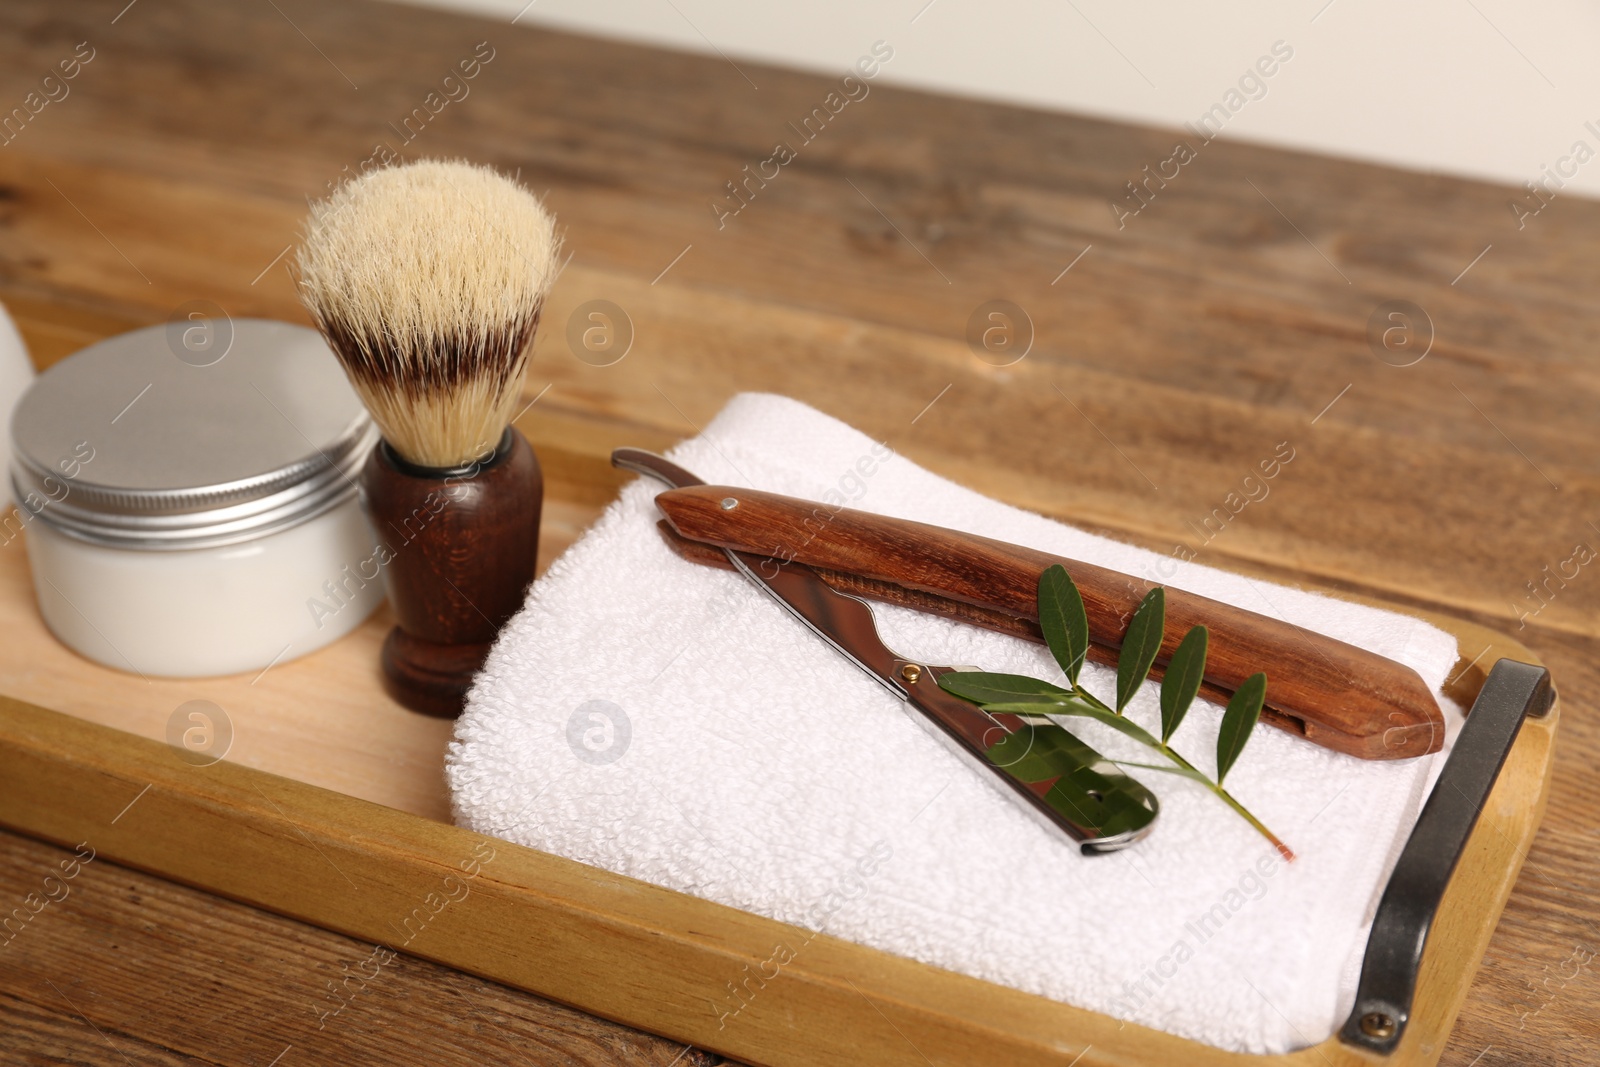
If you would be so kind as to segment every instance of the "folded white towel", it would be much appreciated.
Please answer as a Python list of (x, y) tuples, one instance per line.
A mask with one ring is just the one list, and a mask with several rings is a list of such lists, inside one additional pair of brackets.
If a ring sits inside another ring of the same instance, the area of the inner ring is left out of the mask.
[[(1229, 789), (1300, 855), (1288, 865), (1236, 815), (1196, 784), (1161, 772), (1135, 771), (1162, 799), (1160, 821), (1146, 842), (1108, 857), (1084, 857), (1066, 837), (1043, 828), (910, 717), (915, 714), (823, 644), (742, 577), (679, 560), (654, 530), (656, 482), (631, 483), (591, 530), (550, 568), (498, 640), (459, 723), (446, 767), (458, 821), (478, 831), (688, 893), (1230, 1049), (1276, 1053), (1324, 1040), (1348, 1013), (1372, 911), (1441, 756), (1402, 762), (1359, 762), (1262, 726), (1229, 777)], [(709, 482), (759, 488), (962, 529), (1136, 574), (1172, 574), (1167, 584), (1271, 614), (1409, 664), (1437, 691), (1455, 660), (1455, 639), (1417, 620), (1189, 564), (1098, 537), (991, 500), (926, 472), (845, 425), (785, 397), (739, 395), (700, 436), (675, 448), (670, 457)], [(877, 605), (881, 633), (895, 650), (924, 659), (1055, 678), (1058, 670), (1040, 646), (899, 608)], [(1213, 772), (1218, 707), (1197, 703), (1173, 743), (1200, 766)], [(1097, 723), (1073, 719), (1072, 728), (1109, 755), (1146, 762), (1151, 754)], [(1149, 727), (1159, 719), (1152, 685), (1129, 712)], [(1114, 692), (1114, 673), (1090, 665), (1085, 684), (1105, 697)]]

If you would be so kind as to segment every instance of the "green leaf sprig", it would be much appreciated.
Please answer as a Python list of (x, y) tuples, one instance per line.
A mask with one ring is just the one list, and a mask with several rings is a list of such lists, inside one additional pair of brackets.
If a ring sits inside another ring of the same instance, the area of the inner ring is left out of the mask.
[(1092, 718), (1130, 737), (1166, 758), (1166, 765), (1116, 761), (1126, 766), (1178, 774), (1204, 785), (1274, 845), (1287, 860), (1294, 860), (1294, 853), (1222, 786), (1223, 781), (1238, 759), (1261, 716), (1268, 681), (1264, 672), (1251, 675), (1235, 692), (1224, 711), (1217, 737), (1217, 777), (1213, 781), (1169, 745), (1199, 692), (1204, 674), (1208, 640), (1207, 628), (1195, 625), (1182, 639), (1167, 663), (1160, 690), (1161, 727), (1159, 739), (1123, 714), (1147, 678), (1165, 638), (1164, 589), (1156, 586), (1145, 595), (1130, 619), (1118, 657), (1115, 707), (1110, 706), (1086, 690), (1078, 681), (1089, 647), (1088, 623), (1082, 597), (1064, 567), (1054, 564), (1041, 575), (1038, 592), (1040, 625), (1050, 651), (1066, 676), (1068, 687), (1020, 675), (986, 672), (949, 672), (938, 679), (942, 688), (993, 713), (1071, 715)]

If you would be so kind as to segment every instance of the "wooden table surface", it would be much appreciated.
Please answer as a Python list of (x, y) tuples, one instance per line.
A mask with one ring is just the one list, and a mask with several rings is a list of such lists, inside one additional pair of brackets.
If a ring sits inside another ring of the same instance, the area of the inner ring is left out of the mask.
[[(1562, 195), (1518, 228), (1512, 189), (1247, 146), (1210, 143), (1121, 224), (1108, 203), (1172, 154), (1176, 134), (897, 90), (875, 83), (806, 143), (789, 127), (820, 106), (839, 81), (395, 6), (286, 0), (228, 5), (142, 0), (61, 6), (30, 0), (0, 7), (0, 108), (19, 107), (62, 59), (93, 57), (0, 147), (0, 292), (43, 367), (98, 337), (167, 319), (192, 300), (210, 301), (231, 313), (305, 321), (283, 262), (306, 204), (385, 145), (400, 156), (467, 156), (520, 174), (559, 214), (573, 257), (549, 302), (529, 385), (547, 419), (616, 444), (657, 445), (695, 432), (737, 391), (786, 392), (852, 423), (927, 467), (1011, 502), (1157, 548), (1287, 582), (1304, 579), (1459, 615), (1509, 631), (1547, 660), (1564, 697), (1565, 721), (1549, 811), (1443, 1063), (1592, 1064), (1600, 1035), (1598, 791), (1590, 769), (1600, 760), (1600, 569), (1587, 563), (1600, 547), (1600, 316), (1599, 205)], [(366, 1005), (319, 1032), (311, 1005), (323, 981), (366, 946), (105, 863), (9, 948), (0, 975), (0, 1061), (165, 1064), (435, 1063), (658, 1064), (711, 1062), (702, 1054), (415, 960)], [(594, 299), (623, 308), (634, 339), (621, 362), (578, 358), (567, 329)], [(1032, 347), (1014, 364), (968, 341), (970, 319), (994, 299), (1021, 308)], [(0, 900), (20, 899), (60, 856), (55, 848), (0, 833)], [(783, 140), (795, 154), (732, 215), (726, 184), (759, 169)], [(465, 97), (441, 105), (444, 76), (474, 55), (482, 61)], [(1419, 305), (1411, 333), (1378, 341), (1391, 300)], [(1295, 457), (1265, 489), (1244, 477), (1286, 443)], [(551, 486), (607, 485), (602, 471), (556, 472)], [(908, 23), (881, 27), (889, 48), (915, 47)]]

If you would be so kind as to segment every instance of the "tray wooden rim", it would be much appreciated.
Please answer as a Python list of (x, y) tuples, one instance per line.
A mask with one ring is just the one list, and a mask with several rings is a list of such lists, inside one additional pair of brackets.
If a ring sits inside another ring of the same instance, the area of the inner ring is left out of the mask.
[[(1544, 812), (1559, 710), (1525, 724), (1445, 895), (1424, 958), (1412, 1021), (1397, 1051), (1385, 1058), (1341, 1044), (1336, 1037), (1286, 1055), (1244, 1056), (788, 925), (277, 775), (226, 762), (199, 769), (159, 742), (0, 695), (0, 824), (69, 847), (86, 840), (108, 859), (354, 937), (383, 944), (703, 1048), (761, 1065), (879, 1063), (911, 1067), (941, 1060), (1051, 1066), (1180, 1062), (1199, 1065), (1432, 1064), (1438, 1059)], [(1456, 634), (1463, 651), (1448, 691), (1467, 704), (1501, 656), (1540, 663), (1522, 644), (1487, 628), (1434, 613), (1409, 612)], [(729, 1003), (727, 986), (770, 959), (779, 944), (800, 950), (731, 1022), (717, 1013)], [(464, 869), (487, 841), (495, 856), (472, 878)], [(120, 816), (137, 797), (137, 816)]]

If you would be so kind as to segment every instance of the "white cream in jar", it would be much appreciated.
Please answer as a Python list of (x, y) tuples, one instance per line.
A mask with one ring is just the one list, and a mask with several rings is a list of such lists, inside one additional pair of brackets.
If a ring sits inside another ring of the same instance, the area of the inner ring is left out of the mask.
[(70, 648), (104, 665), (145, 675), (194, 677), (258, 671), (320, 648), (358, 626), (384, 598), (376, 539), (359, 505), (356, 476), (378, 435), (331, 352), (315, 330), (266, 320), (197, 317), (143, 329), (94, 344), (50, 368), (24, 393), (12, 417), (12, 490), (20, 509), (6, 524), (23, 526), (40, 612), (51, 631)]

